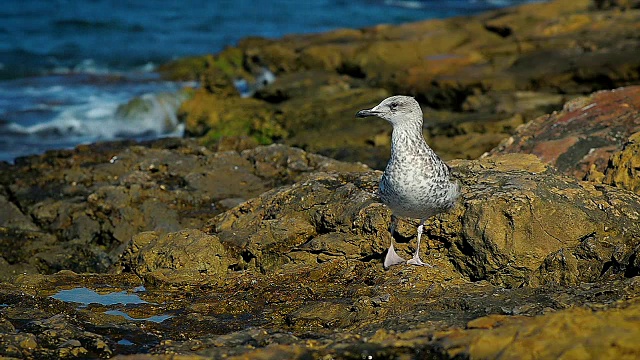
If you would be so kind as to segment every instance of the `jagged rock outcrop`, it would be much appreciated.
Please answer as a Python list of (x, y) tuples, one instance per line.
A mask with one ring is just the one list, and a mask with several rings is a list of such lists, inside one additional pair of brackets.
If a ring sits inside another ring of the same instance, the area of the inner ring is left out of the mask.
[[(200, 227), (209, 218), (273, 187), (293, 182), (303, 174), (312, 171), (362, 171), (367, 169), (365, 165), (343, 163), (297, 149), (276, 145), (242, 151), (213, 152), (191, 140), (161, 140), (148, 146), (125, 143), (82, 146), (75, 150), (54, 152), (39, 156), (22, 159), (2, 173), (2, 183), (9, 196), (0, 197), (0, 213), (5, 214), (0, 225), (0, 239), (12, 252), (3, 253), (3, 265), (9, 273), (4, 278), (15, 275), (17, 269), (31, 272), (49, 273), (68, 268), (80, 272), (104, 272), (117, 262), (135, 235), (143, 231), (172, 232), (182, 229)], [(25, 242), (25, 246), (17, 246), (21, 242)]]

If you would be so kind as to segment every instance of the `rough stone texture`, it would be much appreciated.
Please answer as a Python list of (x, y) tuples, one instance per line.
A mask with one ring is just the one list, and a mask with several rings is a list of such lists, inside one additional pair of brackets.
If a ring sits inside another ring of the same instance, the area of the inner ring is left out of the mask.
[(518, 286), (525, 280), (535, 286), (554, 283), (564, 285), (594, 281), (610, 272), (637, 272), (636, 255), (639, 240), (640, 198), (634, 194), (606, 186), (596, 186), (561, 175), (531, 155), (512, 154), (508, 156), (487, 158), (474, 162), (454, 164), (461, 176), (464, 191), (463, 196), (464, 212), (457, 221), (450, 219), (455, 213), (449, 214), (441, 229), (437, 229), (434, 235), (451, 241), (450, 255), (458, 268), (472, 279), (485, 279), (501, 285)]
[[(230, 274), (223, 284), (212, 287), (184, 286), (175, 291), (136, 291), (147, 302), (135, 305), (93, 305), (80, 307), (46, 297), (73, 284), (97, 289), (101, 293), (117, 292), (127, 285), (131, 290), (136, 284), (123, 275), (81, 275), (66, 273), (18, 279), (16, 286), (5, 284), (0, 287), (0, 301), (4, 304), (0, 321), (0, 355), (22, 358), (58, 358), (63, 351), (69, 358), (100, 357), (119, 354), (121, 358), (137, 359), (194, 358), (368, 358), (429, 358), (476, 357), (497, 358), (501, 350), (515, 358), (525, 358), (532, 355), (532, 346), (540, 352), (538, 358), (557, 358), (559, 354), (584, 354), (603, 359), (634, 358), (637, 352), (637, 298), (640, 293), (637, 278), (583, 284), (577, 287), (504, 289), (481, 282), (471, 283), (442, 277), (439, 270), (412, 267), (388, 271), (353, 260), (339, 260), (304, 266), (286, 266), (270, 275), (250, 270)], [(159, 323), (131, 319), (103, 313), (114, 308), (140, 320), (155, 314), (172, 314), (172, 318)], [(71, 353), (82, 346), (89, 353)]]
[[(75, 311), (74, 307), (51, 299), (28, 296), (12, 287), (2, 284), (0, 290), (3, 306), (0, 318), (0, 355), (15, 358), (72, 358), (106, 358), (113, 355), (113, 343), (105, 336), (97, 334), (86, 329), (83, 321), (68, 315)], [(40, 305), (47, 310), (39, 310)], [(21, 321), (17, 324), (18, 319), (27, 321)], [(18, 302), (20, 306), (13, 306)]]
[[(425, 105), (428, 141), (453, 156), (476, 157), (530, 118), (582, 92), (634, 82), (638, 79), (638, 10), (587, 10), (587, 1), (554, 1), (464, 18), (291, 37), (278, 40), (248, 39), (218, 55), (189, 59), (189, 70), (175, 68), (177, 75), (201, 80), (202, 87), (182, 112), (195, 133), (210, 136), (200, 140), (164, 140), (146, 144), (114, 143), (88, 146), (18, 160), (16, 165), (0, 163), (0, 281), (0, 304), (0, 356), (19, 358), (127, 358), (131, 359), (274, 358), (311, 359), (338, 358), (584, 358), (615, 359), (638, 358), (640, 275), (640, 197), (637, 192), (638, 87), (603, 92), (568, 103), (562, 111), (519, 129), (512, 142), (533, 143), (518, 134), (530, 128), (546, 142), (543, 154), (556, 154), (556, 161), (521, 153), (450, 162), (464, 190), (459, 203), (451, 212), (433, 217), (426, 225), (424, 259), (435, 267), (397, 266), (385, 272), (381, 264), (388, 241), (389, 211), (373, 196), (380, 174), (358, 164), (343, 163), (284, 146), (255, 147), (257, 143), (281, 139), (346, 158), (385, 163), (390, 129), (374, 122), (359, 122), (351, 117), (355, 110), (373, 105), (390, 92), (414, 93)], [(230, 80), (239, 74), (252, 78), (255, 68), (267, 65), (277, 72), (279, 82), (256, 93), (254, 99), (237, 99)], [(70, 304), (50, 296), (77, 287), (95, 290), (100, 296), (137, 297), (137, 302), (73, 299)], [(396, 237), (398, 251), (409, 258), (416, 220), (404, 219), (399, 225)], [(232, 122), (244, 137), (227, 136), (225, 122)], [(216, 141), (216, 152), (200, 145)], [(587, 171), (590, 182), (579, 181)]]
[[(583, 180), (589, 171), (605, 172), (612, 157), (621, 150), (630, 135), (640, 131), (640, 86), (631, 86), (614, 90), (598, 92), (586, 97), (576, 99), (565, 104), (561, 111), (540, 117), (517, 129), (515, 134), (502, 142), (499, 146), (492, 150), (489, 154), (520, 153), (532, 153), (567, 174)], [(614, 167), (629, 166), (631, 163), (621, 164), (626, 160), (616, 159)], [(613, 185), (614, 170), (606, 170), (611, 173), (608, 183)], [(626, 155), (625, 159), (632, 155), (633, 149), (630, 154)]]
[[(235, 154), (253, 164), (251, 173), (263, 179), (280, 179), (277, 186), (199, 224), (207, 233), (189, 227), (175, 232), (140, 232), (129, 242), (120, 262), (111, 266), (112, 275), (76, 274), (67, 270), (51, 275), (23, 275), (12, 278), (15, 285), (0, 284), (0, 355), (22, 358), (57, 357), (76, 358), (148, 353), (147, 358), (164, 358), (168, 353), (191, 358), (356, 358), (491, 357), (500, 349), (516, 357), (529, 356), (531, 342), (548, 358), (574, 350), (613, 359), (638, 351), (631, 339), (640, 331), (635, 317), (640, 265), (637, 260), (640, 196), (608, 185), (594, 185), (562, 174), (532, 155), (514, 154), (450, 163), (463, 186), (462, 200), (450, 213), (438, 215), (428, 222), (425, 259), (436, 267), (397, 266), (385, 272), (382, 265), (391, 213), (373, 195), (380, 175), (379, 171), (331, 172), (327, 170), (352, 170), (347, 164), (332, 162), (295, 149), (270, 146)], [(103, 295), (126, 290), (145, 301), (132, 304), (69, 304), (47, 297), (70, 286), (94, 289)], [(397, 230), (398, 251), (409, 255), (415, 234), (415, 220), (403, 220)], [(162, 322), (152, 322), (152, 316), (170, 316)], [(168, 152), (176, 156), (185, 150), (179, 146)]]
[(612, 154), (604, 173), (598, 171), (596, 167), (592, 166), (589, 170), (587, 177), (590, 181), (601, 182), (610, 185), (630, 190), (640, 194), (640, 131), (629, 137), (622, 150)]
[[(546, 113), (559, 109), (565, 101), (594, 91), (636, 84), (640, 81), (640, 60), (636, 50), (640, 45), (640, 10), (601, 6), (597, 12), (588, 0), (572, 1), (556, 0), (494, 11), (475, 16), (410, 23), (397, 26), (381, 25), (364, 29), (343, 29), (322, 34), (289, 36), (279, 39), (250, 38), (218, 54), (178, 61), (165, 67), (168, 77), (201, 78), (203, 85), (192, 99), (184, 103), (182, 114), (192, 134), (207, 134), (204, 141), (211, 142), (224, 135), (247, 135), (261, 142), (277, 141), (341, 159), (362, 161), (379, 170), (385, 165), (378, 159), (389, 152), (389, 144), (378, 140), (391, 132), (384, 122), (354, 120), (352, 116), (358, 110), (371, 107), (391, 94), (414, 95), (424, 107), (426, 134), (437, 152), (445, 158), (476, 158), (513, 133), (517, 126)], [(276, 82), (257, 92), (253, 99), (238, 99), (230, 80), (241, 77), (252, 83), (258, 71), (267, 66), (277, 77)]]
[(134, 272), (148, 283), (154, 285), (160, 285), (168, 283), (174, 286), (180, 286), (183, 282), (192, 283), (199, 277), (203, 278), (206, 283), (211, 276), (217, 279), (223, 279), (230, 265), (229, 259), (224, 248), (217, 237), (204, 234), (200, 231), (192, 229), (187, 229), (175, 233), (161, 234), (154, 232), (143, 232), (135, 236), (129, 249), (124, 258)]
[(202, 91), (197, 91), (192, 99), (184, 103), (180, 110), (178, 116), (182, 118), (187, 128), (187, 134), (193, 136), (204, 136), (204, 142), (210, 145), (225, 136), (234, 135), (252, 135), (259, 142), (269, 142), (287, 136), (288, 130), (284, 128), (275, 113), (275, 109), (261, 101), (251, 98), (244, 98), (234, 97), (226, 99), (218, 95)]
[[(505, 359), (513, 358), (524, 359), (552, 359), (556, 358), (576, 359), (603, 358), (636, 359), (640, 356), (640, 344), (637, 340), (640, 331), (635, 320), (640, 314), (640, 304), (633, 302), (627, 307), (597, 312), (584, 308), (570, 309), (533, 318), (524, 316), (506, 316), (498, 315), (475, 319), (467, 324), (467, 329), (461, 329), (435, 334), (434, 342), (440, 344), (449, 356), (467, 356), (473, 358), (494, 359), (498, 358)], [(550, 342), (551, 337), (556, 341)]]
[(5, 228), (17, 228), (34, 231), (38, 229), (36, 225), (15, 206), (16, 205), (7, 200), (4, 196), (0, 195), (0, 227)]
[(143, 231), (172, 232), (187, 228), (198, 228), (209, 218), (271, 188), (295, 181), (304, 173), (312, 171), (362, 171), (368, 169), (364, 165), (343, 163), (296, 149), (277, 145), (246, 150), (242, 152), (230, 151), (215, 153), (191, 140), (174, 139), (155, 142), (145, 146), (122, 143), (81, 146), (72, 151), (51, 152), (42, 156), (18, 159), (15, 166), (6, 165), (0, 176), (0, 182), (7, 195), (0, 197), (0, 213), (5, 215), (0, 222), (0, 241), (4, 245), (1, 254), (0, 269), (6, 269), (11, 277), (20, 271), (49, 273), (64, 269), (82, 272), (104, 272), (112, 266), (129, 245), (133, 236)]
[[(389, 210), (380, 204), (374, 194), (381, 173), (332, 173), (320, 171), (351, 167), (293, 149), (270, 146), (238, 153), (232, 152), (218, 153), (206, 161), (208, 168), (197, 168), (198, 157), (180, 157), (176, 152), (133, 147), (136, 151), (154, 156), (133, 169), (168, 167), (160, 172), (182, 178), (190, 187), (177, 187), (174, 191), (158, 189), (151, 175), (136, 170), (118, 178), (116, 186), (107, 183), (97, 187), (82, 201), (76, 197), (72, 204), (62, 198), (55, 202), (48, 198), (31, 204), (26, 201), (19, 204), (26, 209), (32, 208), (33, 218), (44, 224), (43, 208), (57, 202), (63, 209), (48, 223), (52, 233), (4, 255), (12, 264), (34, 266), (41, 272), (51, 271), (51, 265), (79, 267), (92, 262), (97, 270), (111, 268), (126, 250), (127, 254), (118, 271), (132, 270), (152, 283), (182, 283), (201, 273), (207, 281), (216, 282), (225, 275), (227, 269), (258, 269), (263, 272), (273, 271), (287, 264), (312, 264), (335, 260), (377, 261), (382, 257), (388, 241)], [(431, 252), (426, 257), (454, 277), (488, 281), (497, 285), (512, 287), (524, 284), (539, 286), (551, 284), (570, 285), (583, 281), (595, 281), (602, 276), (634, 276), (638, 271), (637, 259), (639, 204), (637, 195), (607, 186), (580, 182), (560, 174), (531, 155), (513, 154), (474, 161), (458, 161), (451, 164), (464, 187), (461, 202), (453, 211), (433, 218), (427, 230), (432, 245), (438, 245), (442, 252)], [(211, 199), (224, 198), (232, 208), (209, 221), (206, 230), (216, 236), (207, 236), (194, 230), (172, 232), (171, 227), (203, 226), (202, 213), (178, 212), (166, 204), (179, 203), (191, 189), (199, 189)], [(235, 197), (251, 184), (261, 191), (265, 184), (253, 179), (270, 179), (272, 185), (285, 184), (291, 176), (299, 182), (271, 190), (245, 202)], [(398, 252), (410, 253), (409, 242), (414, 235), (413, 220), (399, 226)], [(137, 186), (154, 192), (134, 199), (150, 197), (157, 208), (145, 203), (131, 207), (130, 191)], [(102, 226), (112, 226), (114, 239), (109, 251), (99, 250), (105, 243), (95, 242)], [(232, 158), (234, 178), (224, 179), (220, 173), (208, 175), (202, 172), (218, 170)], [(10, 249), (16, 247), (10, 240), (29, 234), (18, 229), (7, 229), (5, 237)], [(237, 191), (232, 188), (239, 176), (246, 179)], [(127, 151), (122, 151), (117, 161), (128, 162)], [(170, 166), (183, 166), (189, 171), (184, 175)], [(94, 169), (91, 173), (97, 180), (102, 175)], [(160, 161), (156, 150), (168, 157)], [(155, 229), (155, 233), (135, 234)], [(74, 219), (61, 221), (60, 216)], [(110, 222), (99, 222), (102, 217)]]
[[(487, 280), (501, 286), (515, 287), (526, 283), (536, 286), (547, 284), (571, 285), (581, 281), (594, 281), (604, 274), (639, 271), (635, 259), (640, 237), (640, 200), (637, 195), (606, 186), (595, 186), (562, 175), (531, 155), (514, 154), (475, 161), (456, 161), (452, 165), (463, 186), (462, 202), (451, 212), (433, 218), (427, 231), (430, 238), (444, 243), (447, 256), (459, 274), (474, 281)], [(315, 174), (300, 183), (269, 191), (211, 220), (210, 231), (239, 252), (242, 261), (238, 268), (255, 267), (264, 272), (276, 269), (287, 263), (316, 263), (338, 258), (367, 260), (381, 258), (388, 241), (389, 210), (381, 206), (371, 192), (379, 179), (380, 173), (357, 174)], [(408, 226), (398, 229), (405, 242), (415, 235)], [(441, 264), (444, 259), (430, 259), (430, 253), (425, 260)], [(399, 244), (399, 251), (410, 252), (406, 244)]]
[(365, 188), (373, 191), (381, 174), (377, 173), (365, 173), (362, 178), (355, 175), (341, 174), (316, 173), (308, 179), (290, 186), (270, 191), (235, 208), (222, 214), (211, 221), (211, 231), (217, 235), (223, 243), (229, 244), (239, 252), (244, 260), (238, 267), (254, 266), (264, 271), (276, 269), (286, 263), (314, 263), (326, 261), (336, 258), (350, 258), (364, 260), (380, 254), (384, 251), (388, 235), (386, 231), (390, 214), (388, 210), (378, 203), (372, 193), (360, 188), (355, 184), (364, 184)]

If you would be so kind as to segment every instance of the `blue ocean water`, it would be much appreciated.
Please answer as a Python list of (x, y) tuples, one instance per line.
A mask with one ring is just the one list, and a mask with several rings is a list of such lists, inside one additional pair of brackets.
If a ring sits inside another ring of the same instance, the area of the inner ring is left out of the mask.
[[(287, 34), (320, 32), (340, 28), (360, 28), (382, 23), (396, 24), (427, 19), (465, 15), (531, 1), (525, 0), (328, 0), (305, 1), (277, 0), (262, 2), (246, 0), (151, 0), (6, 0), (0, 8), (0, 128), (0, 160), (11, 161), (18, 156), (43, 152), (48, 149), (70, 147), (82, 143), (123, 138), (145, 138), (161, 136), (181, 136), (182, 128), (168, 113), (175, 112), (180, 100), (167, 101), (168, 94), (174, 94), (184, 86), (198, 86), (163, 81), (153, 71), (158, 64), (183, 56), (215, 53), (247, 36), (277, 38)], [(136, 97), (142, 97), (150, 104), (148, 113), (122, 116), (122, 106)]]

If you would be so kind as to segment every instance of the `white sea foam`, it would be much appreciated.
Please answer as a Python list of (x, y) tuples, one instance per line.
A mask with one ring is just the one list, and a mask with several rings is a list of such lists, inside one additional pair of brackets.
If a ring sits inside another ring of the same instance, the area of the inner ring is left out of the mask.
[(420, 9), (426, 7), (425, 3), (418, 1), (395, 0), (394, 0), (386, 0), (384, 3), (387, 5), (410, 9)]
[(147, 63), (143, 65), (136, 68), (136, 70), (144, 72), (151, 72), (155, 71), (156, 67), (157, 67), (156, 64), (155, 64), (151, 62), (147, 62)]
[(50, 121), (26, 126), (13, 123), (6, 124), (5, 129), (15, 134), (30, 135), (51, 139), (63, 136), (67, 142), (73, 137), (88, 141), (112, 140), (120, 138), (154, 137), (167, 136), (181, 136), (185, 128), (178, 122), (176, 111), (182, 100), (180, 95), (163, 93), (164, 94), (146, 94), (136, 99), (140, 101), (139, 109), (133, 108), (124, 116), (117, 111), (128, 105), (93, 97), (88, 103), (72, 106), (68, 106)]
[(37, 78), (33, 81), (22, 80), (2, 83), (0, 89), (0, 160), (11, 161), (18, 156), (40, 153), (48, 149), (73, 147), (78, 144), (121, 139), (133, 139), (142, 140), (170, 136), (183, 136), (185, 126), (179, 122), (176, 112), (186, 95), (179, 89), (186, 84), (171, 83), (154, 80), (131, 80), (119, 77), (102, 80), (101, 75), (93, 75), (71, 74)]
[(90, 58), (88, 59), (84, 59), (75, 65), (71, 67), (67, 66), (58, 66), (53, 69), (53, 73), (60, 74), (78, 73), (91, 74), (96, 74), (103, 75), (112, 74), (115, 72), (106, 66), (98, 65), (95, 60)]
[(499, 6), (501, 7), (510, 5), (512, 3), (508, 0), (487, 0), (487, 3), (495, 6)]
[(252, 83), (250, 83), (245, 79), (234, 79), (234, 85), (242, 98), (244, 98), (253, 96), (255, 92), (275, 82), (276, 78), (275, 74), (267, 68), (262, 68), (260, 72)]

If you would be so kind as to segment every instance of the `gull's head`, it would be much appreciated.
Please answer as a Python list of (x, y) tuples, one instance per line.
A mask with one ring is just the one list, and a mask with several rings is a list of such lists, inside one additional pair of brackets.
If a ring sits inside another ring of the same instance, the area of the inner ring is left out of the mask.
[(422, 125), (422, 111), (418, 103), (414, 98), (409, 96), (397, 95), (385, 99), (379, 104), (371, 109), (359, 111), (356, 115), (356, 117), (361, 117), (376, 116), (386, 120), (395, 126), (396, 125), (402, 125), (408, 123)]

